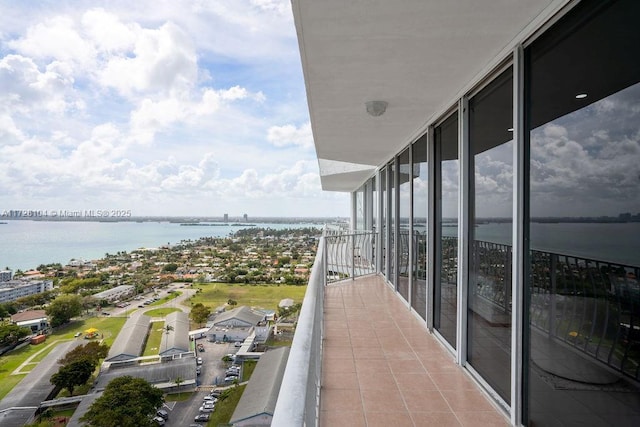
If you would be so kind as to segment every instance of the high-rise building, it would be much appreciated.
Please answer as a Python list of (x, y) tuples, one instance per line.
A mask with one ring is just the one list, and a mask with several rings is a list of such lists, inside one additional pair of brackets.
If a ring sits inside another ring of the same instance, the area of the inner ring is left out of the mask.
[[(314, 138), (323, 190), (351, 193), (352, 229), (370, 238), (362, 245), (348, 235), (328, 248), (343, 247), (349, 251), (319, 251), (319, 258), (353, 253), (350, 266), (323, 264), (334, 277), (347, 277), (368, 261), (377, 275), (368, 288), (324, 287), (330, 306), (323, 312), (334, 317), (323, 332), (324, 347), (311, 345), (309, 379), (322, 370), (322, 383), (307, 389), (320, 391), (316, 405), (282, 389), (273, 422), (294, 418), (293, 411), (279, 418), (279, 411), (304, 405), (307, 424), (317, 415), (324, 426), (347, 418), (363, 426), (370, 420), (407, 425), (503, 425), (636, 425), (640, 419), (640, 223), (618, 221), (620, 212), (637, 212), (640, 184), (640, 2), (635, 0), (530, 0), (359, 2), (292, 0)], [(482, 412), (493, 409), (466, 393), (477, 385), (506, 418), (485, 423)], [(446, 351), (447, 357), (429, 358), (433, 339)], [(379, 293), (373, 284), (381, 279), (390, 293)], [(327, 361), (317, 353), (345, 350)], [(289, 361), (301, 360), (294, 342)], [(306, 333), (313, 335), (319, 322), (315, 317)], [(452, 359), (457, 366), (438, 371)], [(300, 335), (305, 312), (295, 332)]]
[(228, 222), (229, 218), (228, 213), (225, 213), (224, 216), (223, 220), (226, 224)]
[(248, 221), (248, 216), (245, 212), (243, 215), (243, 219), (245, 223), (246, 222)]

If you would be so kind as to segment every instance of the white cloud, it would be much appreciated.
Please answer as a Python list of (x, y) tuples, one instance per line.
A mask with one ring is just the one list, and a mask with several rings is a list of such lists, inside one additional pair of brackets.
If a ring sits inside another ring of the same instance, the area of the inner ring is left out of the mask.
[(124, 24), (116, 14), (108, 12), (101, 8), (89, 10), (83, 14), (81, 20), (83, 31), (93, 42), (98, 51), (110, 53), (116, 53), (129, 51), (135, 44), (137, 35), (141, 30), (140, 26), (135, 23)]
[(293, 125), (275, 126), (271, 127), (268, 131), (267, 140), (277, 147), (283, 147), (291, 145), (298, 146), (304, 148), (309, 148), (313, 147), (313, 139), (311, 127), (309, 121), (298, 128)]
[(32, 59), (20, 55), (10, 54), (0, 59), (0, 87), (4, 88), (0, 94), (0, 107), (31, 116), (33, 112), (39, 112), (46, 111), (51, 113), (62, 114), (68, 109), (84, 107), (83, 102), (75, 99), (73, 86), (74, 81), (70, 67), (65, 63), (54, 61), (47, 65), (45, 71), (41, 72), (36, 64)]
[[(303, 95), (304, 90), (289, 0), (231, 0), (191, 2), (128, 2), (116, 0), (90, 4), (52, 4), (37, 8), (24, 7), (0, 39), (0, 86), (8, 89), (0, 92), (0, 156), (8, 166), (0, 170), (0, 203), (87, 208), (123, 204), (141, 214), (183, 214), (181, 206), (195, 207), (189, 214), (211, 214), (211, 205), (253, 212), (265, 209), (264, 215), (298, 215), (297, 207), (308, 213), (336, 212), (320, 201), (338, 196), (321, 193), (316, 161), (309, 149), (313, 142)], [(285, 206), (285, 200), (297, 200), (293, 208)]]
[(9, 47), (22, 54), (37, 59), (52, 59), (73, 64), (85, 66), (93, 62), (96, 55), (96, 51), (92, 44), (79, 33), (76, 23), (71, 16), (58, 15), (29, 27), (24, 36), (7, 43)]
[(190, 91), (196, 83), (198, 74), (197, 59), (195, 48), (189, 36), (179, 26), (169, 22), (156, 29), (147, 29), (139, 30), (132, 52), (126, 51), (127, 55), (114, 56), (107, 60), (105, 66), (99, 73), (99, 80), (105, 87), (114, 87), (122, 96), (131, 96), (136, 93), (184, 94)]

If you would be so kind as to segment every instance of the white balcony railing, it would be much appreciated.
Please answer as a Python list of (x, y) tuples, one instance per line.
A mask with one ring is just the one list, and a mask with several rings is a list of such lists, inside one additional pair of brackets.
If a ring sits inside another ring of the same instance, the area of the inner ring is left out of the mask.
[(272, 421), (272, 426), (287, 427), (315, 426), (318, 424), (319, 414), (322, 350), (324, 295), (324, 287), (326, 279), (325, 264), (326, 240), (323, 236), (319, 243), (316, 256), (303, 302), (289, 356)]
[(281, 427), (317, 426), (319, 418), (322, 354), (324, 298), (324, 288), (327, 282), (352, 278), (375, 272), (373, 256), (375, 254), (373, 232), (355, 232), (347, 233), (334, 230), (326, 230), (320, 241), (306, 292), (274, 413), (272, 425)]

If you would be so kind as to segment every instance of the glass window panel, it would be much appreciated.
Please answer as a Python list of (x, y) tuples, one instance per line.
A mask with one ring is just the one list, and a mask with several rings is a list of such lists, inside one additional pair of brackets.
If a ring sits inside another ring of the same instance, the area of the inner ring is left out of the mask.
[(425, 135), (412, 145), (412, 149), (413, 205), (413, 240), (414, 244), (413, 257), (413, 277), (411, 289), (411, 305), (422, 318), (426, 320), (426, 302), (427, 284), (428, 264), (427, 247), (428, 184), (427, 141), (427, 136)]
[(640, 253), (640, 77), (640, 1), (621, 0), (616, 2), (583, 1), (526, 50), (528, 139), (529, 235), (527, 300), (528, 352), (525, 425), (632, 426), (640, 420)]
[(372, 197), (372, 225), (371, 223), (373, 249), (372, 252), (372, 262), (375, 267), (377, 264), (377, 252), (375, 249), (377, 244), (376, 239), (376, 232), (379, 226), (378, 209), (379, 204), (378, 197), (378, 190), (376, 178), (375, 177), (371, 179)]
[(436, 215), (438, 216), (436, 226), (436, 252), (434, 298), (434, 326), (452, 347), (456, 348), (457, 288), (457, 254), (458, 244), (457, 239), (459, 175), (458, 144), (458, 116), (456, 112), (439, 126), (434, 129), (434, 141), (436, 156)]
[(398, 222), (397, 262), (398, 270), (398, 281), (397, 288), (400, 295), (407, 301), (409, 301), (409, 281), (410, 273), (409, 250), (410, 238), (409, 240), (411, 201), (410, 197), (411, 185), (411, 170), (409, 150), (408, 148), (398, 156), (398, 211), (399, 215)]
[(512, 126), (513, 84), (511, 67), (469, 100), (470, 200), (468, 299), (467, 360), (472, 366), (506, 402), (510, 402), (511, 330), (511, 269), (512, 243), (511, 236), (513, 200), (513, 131)]
[(364, 186), (363, 186), (356, 191), (356, 225), (355, 230), (365, 230), (364, 197)]
[(381, 231), (380, 235), (381, 243), (380, 241), (381, 252), (380, 250), (381, 258), (381, 271), (383, 275), (386, 275), (387, 269), (387, 256), (386, 252), (387, 244), (387, 211), (388, 207), (387, 200), (387, 169), (383, 168), (380, 174), (380, 187), (382, 208), (380, 221)]
[(393, 162), (388, 165), (388, 190), (389, 198), (388, 202), (389, 206), (388, 216), (389, 220), (388, 245), (388, 273), (387, 278), (392, 284), (396, 284), (395, 250), (396, 228), (396, 200), (395, 173), (396, 169), (395, 162)]

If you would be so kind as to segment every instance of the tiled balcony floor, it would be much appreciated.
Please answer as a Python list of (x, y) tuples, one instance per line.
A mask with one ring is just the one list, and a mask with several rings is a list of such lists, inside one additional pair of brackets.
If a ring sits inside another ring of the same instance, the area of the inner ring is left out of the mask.
[(445, 350), (378, 275), (329, 285), (325, 289), (325, 329), (321, 399), (320, 425), (325, 427), (342, 426), (390, 426), (394, 427), (415, 426), (509, 426), (508, 420), (480, 390), (464, 371), (454, 363), (452, 355)]

